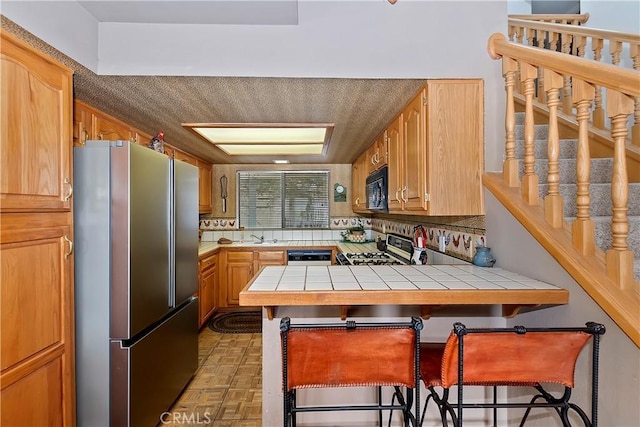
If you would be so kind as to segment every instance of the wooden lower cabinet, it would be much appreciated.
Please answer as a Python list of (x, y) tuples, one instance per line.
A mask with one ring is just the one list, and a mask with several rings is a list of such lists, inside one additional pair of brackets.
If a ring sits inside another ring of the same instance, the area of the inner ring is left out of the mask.
[[(63, 213), (53, 214), (3, 214), (0, 231), (2, 255), (0, 259), (1, 294), (0, 327), (1, 339), (0, 368), (0, 391), (1, 425), (41, 425), (54, 426), (74, 424), (73, 303), (71, 227), (67, 225), (68, 215)], [(36, 223), (43, 228), (32, 228)]]
[(239, 305), (239, 293), (254, 275), (253, 264), (254, 250), (247, 251), (226, 251), (226, 273), (225, 300), (226, 306), (235, 306)]
[(218, 253), (215, 253), (199, 261), (199, 327), (203, 326), (211, 315), (219, 308), (219, 300), (218, 271)]
[(2, 400), (2, 414), (0, 418), (0, 424), (4, 426), (51, 426), (72, 425), (68, 422), (62, 422), (65, 417), (60, 409), (63, 405), (64, 399), (64, 381), (62, 356), (59, 356), (46, 364), (34, 370), (27, 375), (10, 384), (5, 387), (3, 379)]
[(263, 266), (270, 265), (286, 265), (286, 250), (260, 250), (256, 249), (246, 250), (230, 250), (226, 249), (224, 253), (225, 262), (224, 269), (226, 281), (222, 286), (224, 290), (224, 300), (225, 306), (235, 306), (239, 305), (239, 293), (260, 270)]

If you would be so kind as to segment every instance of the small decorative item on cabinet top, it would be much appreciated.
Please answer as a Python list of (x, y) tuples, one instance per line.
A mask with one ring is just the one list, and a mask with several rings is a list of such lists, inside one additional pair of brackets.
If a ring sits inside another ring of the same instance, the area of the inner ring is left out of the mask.
[(164, 153), (163, 142), (164, 144), (164, 133), (165, 132), (161, 131), (149, 141), (148, 147), (153, 149), (155, 151), (162, 153)]

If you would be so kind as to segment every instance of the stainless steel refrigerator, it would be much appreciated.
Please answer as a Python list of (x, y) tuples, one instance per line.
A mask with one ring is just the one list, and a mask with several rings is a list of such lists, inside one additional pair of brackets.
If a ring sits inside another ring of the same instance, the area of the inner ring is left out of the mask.
[(193, 375), (198, 366), (198, 338), (196, 293), (198, 280), (198, 168), (183, 162), (174, 160), (148, 148), (125, 141), (87, 141), (85, 146), (74, 148), (74, 195), (76, 358), (77, 421), (79, 426), (157, 426), (163, 412), (168, 410)]

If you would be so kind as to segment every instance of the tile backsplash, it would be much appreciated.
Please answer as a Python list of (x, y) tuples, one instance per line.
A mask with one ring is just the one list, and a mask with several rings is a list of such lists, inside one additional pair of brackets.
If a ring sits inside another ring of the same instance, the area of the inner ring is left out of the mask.
[[(376, 218), (356, 217), (331, 217), (329, 229), (239, 229), (236, 220), (225, 218), (213, 218), (200, 220), (200, 229), (202, 233), (201, 241), (216, 241), (222, 237), (237, 241), (249, 241), (256, 238), (250, 235), (263, 236), (265, 240), (342, 240), (341, 232), (351, 227), (363, 225), (368, 240), (375, 240), (379, 235), (382, 239), (388, 233), (413, 238), (414, 227), (419, 224), (423, 226), (427, 233), (426, 247), (435, 252), (440, 253), (466, 261), (471, 261), (475, 253), (475, 249), (477, 245), (487, 246), (485, 230), (481, 228), (450, 226), (443, 224), (431, 224), (420, 221), (412, 222)], [(444, 240), (444, 250), (440, 250), (439, 241), (442, 236)]]

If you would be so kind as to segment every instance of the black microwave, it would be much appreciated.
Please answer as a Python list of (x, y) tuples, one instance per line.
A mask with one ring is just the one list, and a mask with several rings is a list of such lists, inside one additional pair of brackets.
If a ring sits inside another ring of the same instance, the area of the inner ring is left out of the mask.
[(369, 175), (366, 180), (366, 199), (367, 201), (366, 206), (368, 210), (383, 212), (388, 212), (387, 192), (388, 172), (388, 168), (385, 166)]

